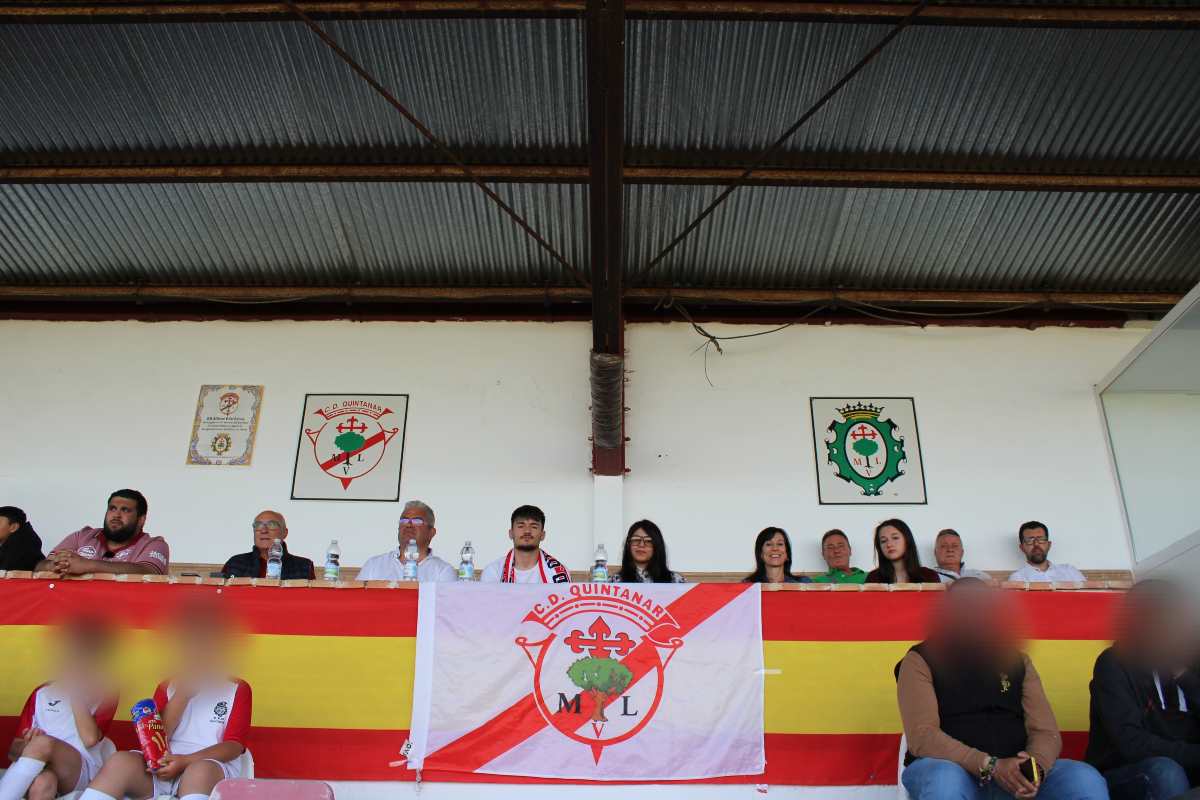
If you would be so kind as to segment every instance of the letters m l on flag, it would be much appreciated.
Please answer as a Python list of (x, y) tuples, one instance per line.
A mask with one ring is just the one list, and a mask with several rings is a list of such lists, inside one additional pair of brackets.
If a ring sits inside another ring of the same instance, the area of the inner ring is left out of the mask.
[(417, 648), (408, 768), (542, 778), (625, 781), (664, 781), (761, 774), (765, 767), (760, 586), (753, 584), (604, 584), (534, 585), (441, 583), (420, 585)]

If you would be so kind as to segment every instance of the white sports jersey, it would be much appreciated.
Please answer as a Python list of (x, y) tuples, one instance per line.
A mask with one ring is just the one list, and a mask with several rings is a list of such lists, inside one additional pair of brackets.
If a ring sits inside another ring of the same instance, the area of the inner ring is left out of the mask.
[[(513, 569), (514, 578), (513, 583), (522, 584), (538, 584), (545, 583), (540, 569), (536, 566), (525, 570)], [(498, 583), (502, 581), (503, 565), (504, 558), (502, 558), (488, 564), (481, 575), (480, 582), (493, 582)]]
[[(403, 580), (403, 566), (399, 549), (393, 549), (392, 551), (370, 558), (363, 566), (357, 576), (357, 580), (378, 580), (399, 581)], [(418, 562), (418, 582), (451, 582), (457, 580), (457, 570), (446, 561), (436, 556), (430, 550), (425, 559)]]
[[(18, 736), (33, 727), (52, 737), (68, 744), (85, 757), (99, 762), (99, 744), (90, 749), (85, 746), (79, 733), (69, 696), (57, 683), (47, 683), (36, 688), (30, 695), (20, 716), (17, 732)], [(101, 732), (102, 736), (106, 734), (116, 710), (117, 697), (113, 696), (96, 704), (89, 710)]]
[[(252, 713), (252, 697), (249, 685), (239, 678), (216, 682), (200, 690), (189, 700), (178, 725), (170, 738), (168, 751), (178, 755), (188, 755), (225, 741), (235, 741), (245, 746)], [(175, 692), (175, 685), (164, 682), (156, 690), (154, 698), (160, 714), (165, 719), (166, 705)]]

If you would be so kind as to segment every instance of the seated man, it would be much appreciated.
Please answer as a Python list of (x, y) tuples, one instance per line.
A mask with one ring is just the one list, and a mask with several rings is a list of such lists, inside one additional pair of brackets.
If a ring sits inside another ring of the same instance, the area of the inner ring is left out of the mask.
[(276, 511), (266, 510), (257, 515), (252, 522), (253, 547), (251, 551), (233, 556), (222, 567), (222, 573), (230, 577), (266, 577), (268, 553), (274, 540), (279, 538), (283, 550), (281, 573), (281, 580), (315, 580), (315, 564), (309, 559), (291, 554), (287, 549), (286, 540), (288, 532), (285, 518)]
[[(1004, 636), (1006, 614), (999, 604), (998, 592), (976, 578), (964, 578), (949, 585), (935, 629), (928, 640), (914, 646), (897, 666), (897, 689), (900, 713), (908, 747), (901, 781), (913, 800), (954, 800), (1004, 797), (1027, 798), (1035, 795), (1042, 800), (1071, 800), (1108, 797), (1103, 777), (1087, 763), (1058, 759), (1062, 737), (1032, 661)], [(1022, 767), (1032, 760), (1045, 774), (1038, 786), (1022, 773)]]
[(181, 665), (174, 678), (159, 685), (153, 697), (165, 727), (167, 751), (153, 772), (149, 772), (141, 751), (118, 752), (108, 760), (79, 800), (116, 800), (127, 797), (136, 800), (169, 796), (185, 800), (201, 800), (208, 797), (215, 785), (223, 779), (243, 777), (245, 744), (250, 727), (252, 712), (252, 692), (247, 682), (229, 675), (224, 666), (229, 637), (228, 625), (216, 608), (198, 605), (188, 610), (177, 627), (176, 646)]
[(935, 540), (935, 559), (938, 565), (934, 569), (944, 583), (951, 583), (960, 578), (971, 577), (990, 582), (992, 577), (983, 571), (965, 568), (964, 555), (964, 549), (961, 542), (961, 538), (957, 531), (947, 528), (939, 532)]
[(1082, 582), (1087, 579), (1078, 569), (1068, 564), (1051, 564), (1047, 559), (1051, 546), (1048, 529), (1042, 522), (1030, 521), (1022, 524), (1018, 533), (1019, 545), (1026, 558), (1027, 563), (1009, 576), (1008, 580), (1012, 582)]
[(829, 569), (824, 574), (813, 576), (812, 581), (819, 583), (836, 583), (859, 584), (865, 583), (867, 573), (861, 569), (849, 566), (852, 550), (847, 536), (840, 529), (831, 529), (822, 536), (822, 555)]
[(169, 566), (169, 547), (162, 537), (152, 536), (143, 530), (149, 508), (146, 499), (140, 492), (130, 489), (121, 489), (110, 495), (102, 529), (84, 527), (68, 536), (36, 567), (36, 571), (54, 571), (61, 577), (94, 573), (131, 574), (166, 574)]
[(11, 571), (32, 571), (44, 558), (41, 540), (28, 521), (25, 512), (15, 506), (2, 506), (0, 510), (0, 570)]
[(486, 566), (481, 575), (481, 582), (530, 583), (571, 583), (570, 573), (564, 565), (541, 549), (541, 544), (545, 537), (545, 513), (533, 505), (522, 505), (512, 512), (508, 535), (514, 547), (502, 558)]
[(0, 780), (0, 800), (18, 800), (27, 795), (30, 800), (50, 800), (61, 795), (83, 790), (99, 771), (103, 763), (101, 744), (113, 719), (118, 698), (116, 692), (102, 677), (111, 642), (108, 629), (101, 619), (71, 621), (62, 630), (62, 665), (57, 679), (39, 686), (31, 693), (20, 715), (17, 732), (9, 751), (11, 766)]
[(1165, 800), (1179, 796), (1200, 785), (1200, 678), (1195, 669), (1198, 654), (1196, 616), (1184, 593), (1166, 581), (1150, 580), (1137, 584), (1126, 596), (1114, 645), (1100, 654), (1095, 664), (1091, 686), (1090, 733), (1086, 759), (1105, 775), (1113, 800)]
[(457, 571), (452, 565), (433, 554), (430, 544), (436, 533), (434, 512), (427, 504), (418, 500), (410, 500), (405, 505), (399, 522), (398, 535), (398, 548), (371, 558), (364, 564), (358, 575), (359, 580), (381, 580), (398, 581), (403, 580), (403, 558), (409, 542), (415, 541), (418, 553), (417, 578), (419, 582), (447, 582), (457, 580)]

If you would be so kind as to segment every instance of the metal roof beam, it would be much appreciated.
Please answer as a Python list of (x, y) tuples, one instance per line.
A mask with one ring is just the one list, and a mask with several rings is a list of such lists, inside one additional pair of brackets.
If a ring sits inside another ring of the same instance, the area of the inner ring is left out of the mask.
[[(941, 4), (929, 7), (914, 24), (1051, 27), (1200, 28), (1200, 7), (1132, 6), (949, 5)], [(228, 20), (286, 21), (296, 17), (278, 2), (152, 2), (0, 3), (0, 23), (189, 22)], [(910, 4), (873, 2), (788, 2), (784, 0), (627, 0), (626, 11), (630, 18), (725, 18), (789, 20), (846, 23), (894, 23), (912, 10)], [(535, 17), (582, 16), (586, 9), (586, 0), (317, 0), (296, 3), (307, 14), (317, 19), (474, 16), (489, 17)]]
[[(1200, 191), (1200, 174), (1184, 175), (1140, 174), (1077, 174), (1033, 171), (1020, 173), (995, 172), (862, 169), (787, 169), (759, 169), (745, 181), (747, 185), (951, 189), (1006, 191), (1056, 191), (1188, 193)], [(333, 182), (463, 182), (471, 180), (460, 167), (448, 165), (311, 165), (137, 166), (71, 167), (48, 166), (0, 167), (0, 184), (161, 183)], [(489, 183), (588, 183), (591, 172), (586, 165), (471, 165), (472, 174)], [(624, 184), (726, 185), (735, 182), (744, 170), (736, 167), (656, 167), (626, 166), (623, 171)]]
[[(157, 285), (0, 285), (0, 301), (151, 302), (200, 302), (254, 304), (313, 302), (421, 304), (454, 303), (504, 304), (523, 303), (544, 304), (589, 303), (593, 293), (583, 287), (373, 287)], [(705, 305), (797, 305), (853, 303), (871, 303), (917, 307), (977, 307), (1037, 304), (1048, 308), (1100, 306), (1160, 310), (1174, 306), (1184, 295), (1176, 292), (1112, 292), (904, 290), (752, 289), (725, 288), (625, 287), (623, 294), (625, 304), (657, 304), (666, 300)]]

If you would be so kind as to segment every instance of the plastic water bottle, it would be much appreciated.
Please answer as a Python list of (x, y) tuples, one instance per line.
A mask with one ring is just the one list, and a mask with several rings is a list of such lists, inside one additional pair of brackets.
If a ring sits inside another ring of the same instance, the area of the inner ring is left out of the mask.
[(474, 551), (471, 542), (467, 540), (462, 549), (460, 555), (460, 564), (458, 570), (458, 581), (470, 581), (474, 580), (474, 563), (473, 565)]
[(608, 559), (605, 546), (600, 543), (595, 550), (595, 558), (591, 573), (591, 581), (594, 583), (607, 583), (609, 579), (607, 564)]
[(418, 565), (419, 553), (415, 540), (410, 540), (403, 553), (402, 580), (407, 581), (418, 581)]
[(269, 549), (268, 553), (266, 575), (267, 579), (277, 579), (281, 578), (283, 549), (281, 539), (274, 539)]
[(336, 539), (331, 541), (329, 548), (327, 549), (323, 577), (325, 581), (335, 582), (339, 580), (340, 574), (340, 548)]

